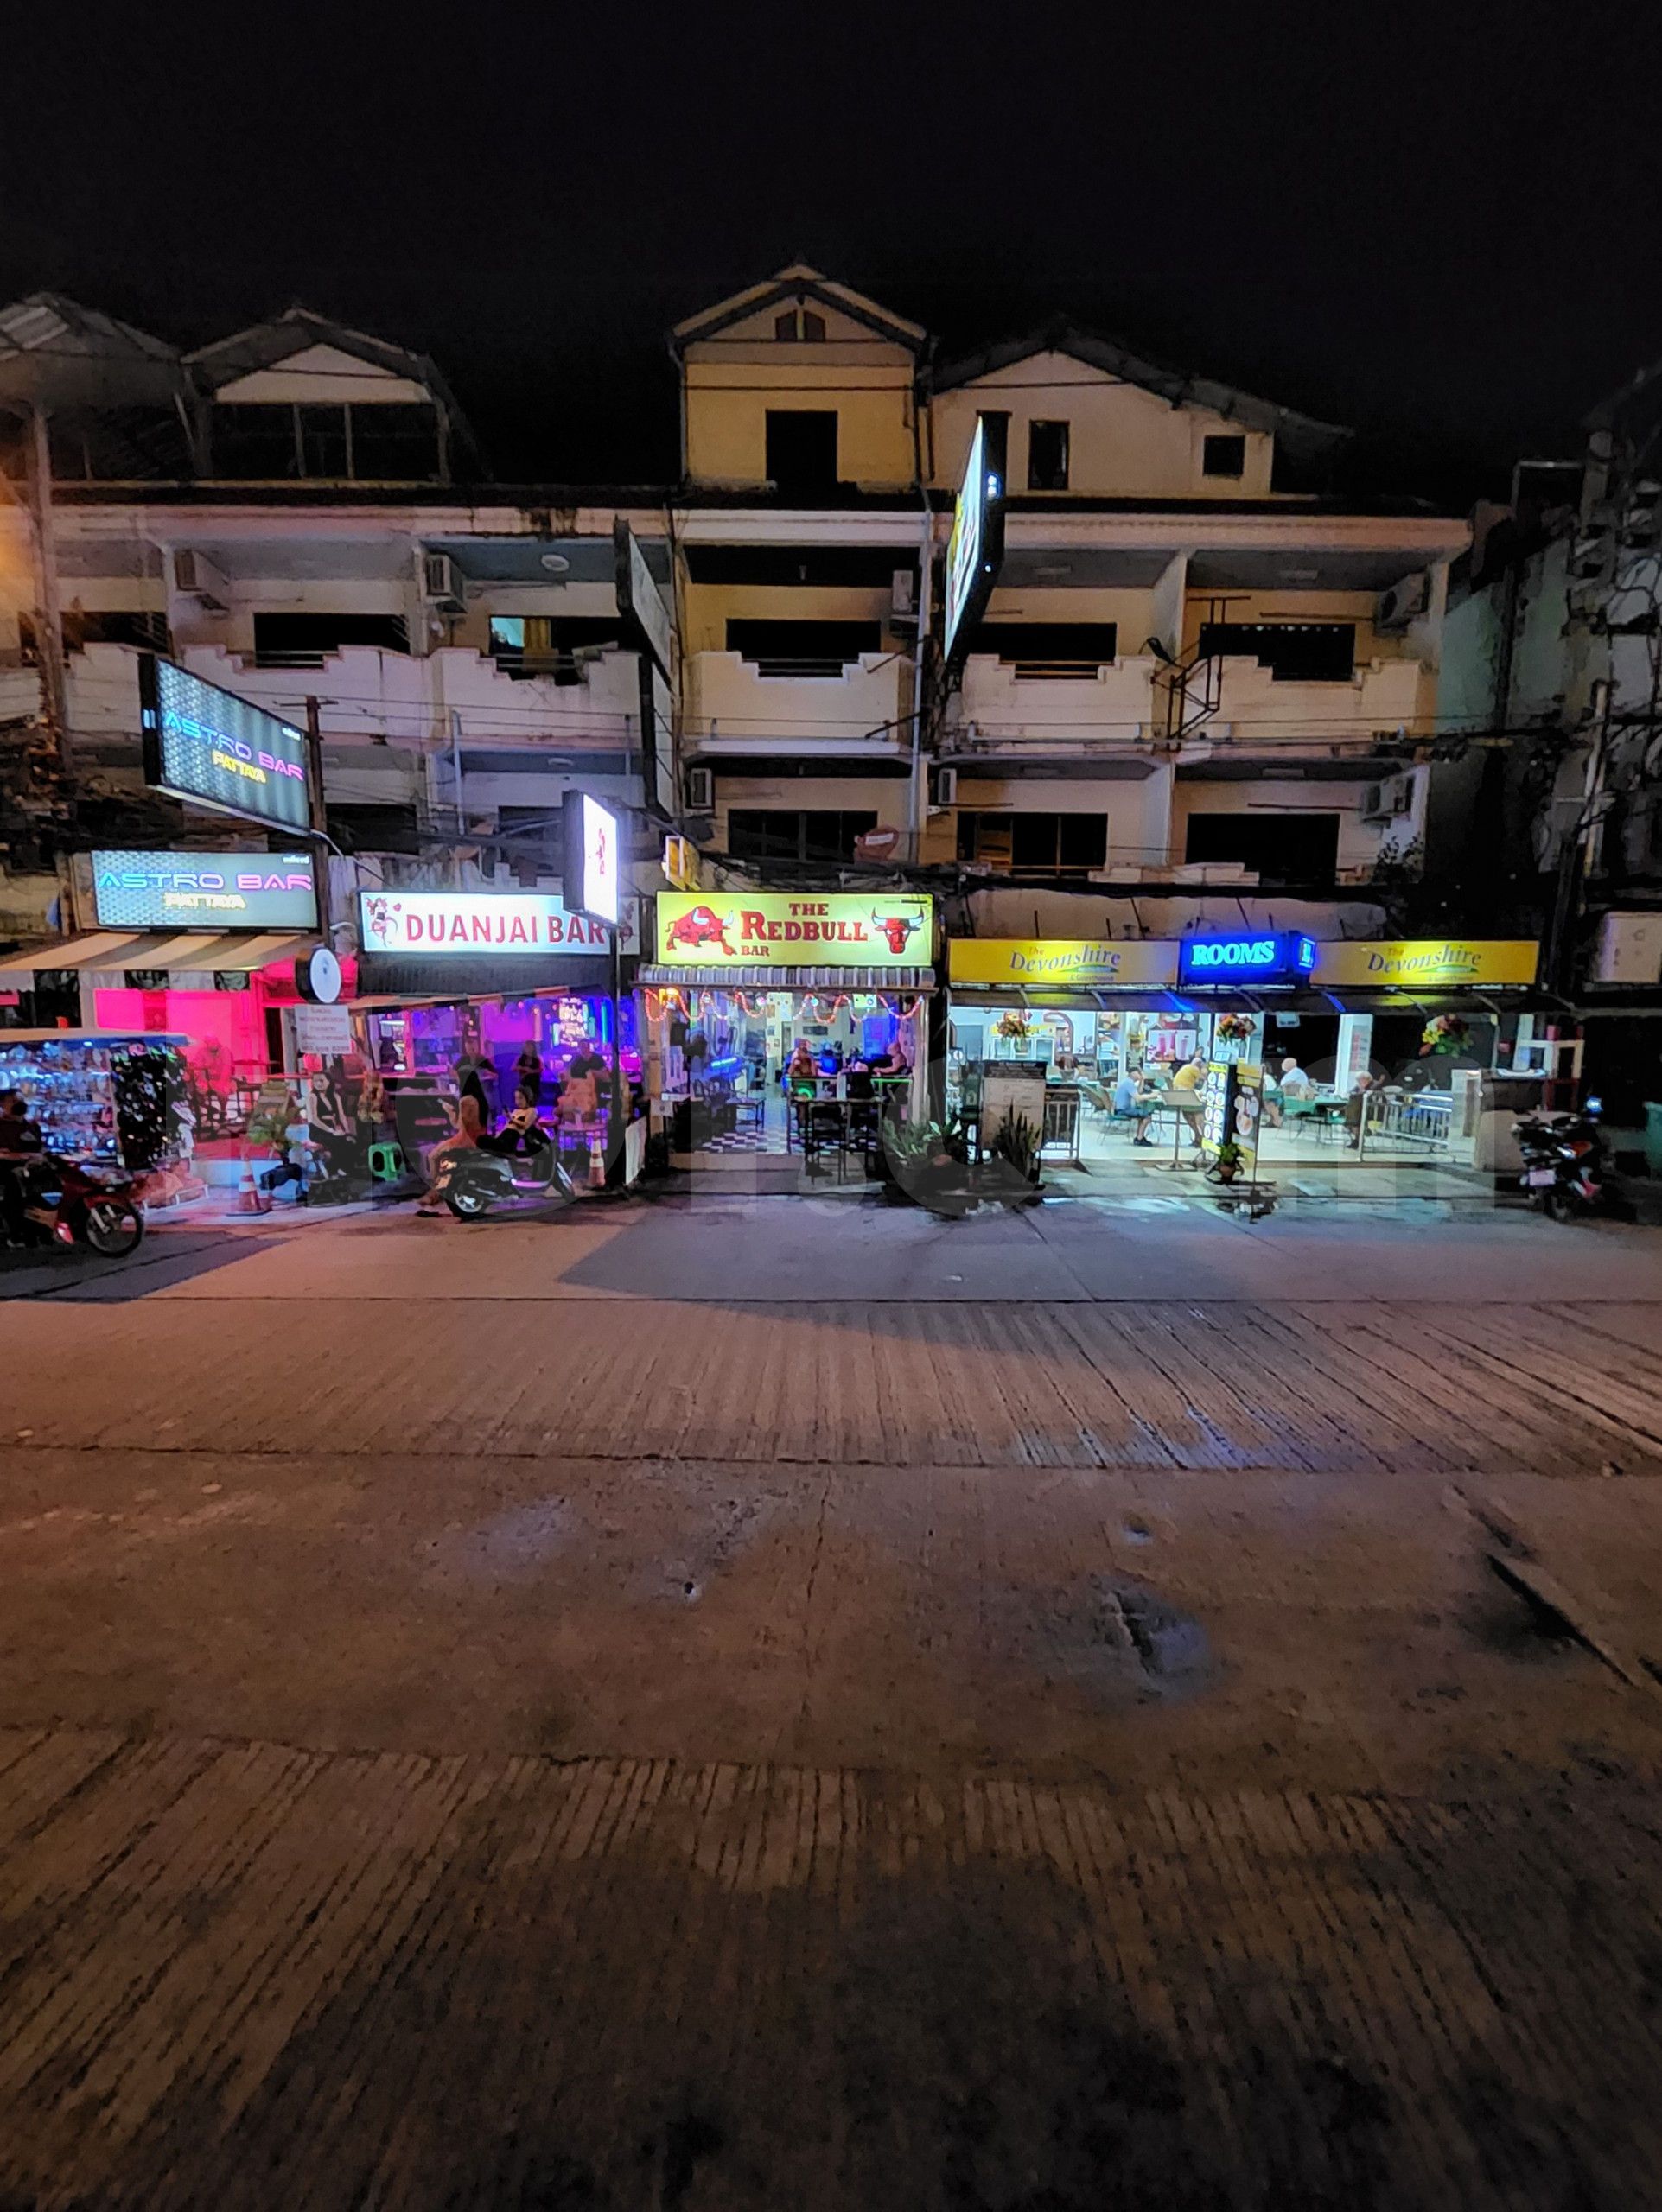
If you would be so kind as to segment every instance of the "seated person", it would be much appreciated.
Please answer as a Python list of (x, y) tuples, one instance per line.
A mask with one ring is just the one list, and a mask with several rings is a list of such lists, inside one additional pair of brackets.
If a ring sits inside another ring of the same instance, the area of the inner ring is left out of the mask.
[(1314, 1099), (1317, 1089), (1315, 1081), (1302, 1066), (1295, 1056), (1288, 1055), (1282, 1059), (1278, 1087), (1284, 1100), (1307, 1102)]
[(548, 1131), (543, 1127), (530, 1085), (521, 1084), (515, 1090), (515, 1103), (499, 1133), (481, 1135), (478, 1148), (502, 1156), (522, 1157), (540, 1149), (551, 1141)]
[(817, 1093), (817, 1071), (813, 1053), (806, 1040), (799, 1040), (791, 1057), (783, 1071), (782, 1081), (787, 1093), (812, 1096)]
[(1123, 1068), (1113, 1091), (1113, 1111), (1117, 1116), (1130, 1117), (1135, 1111), (1138, 1093), (1138, 1073), (1127, 1066)]

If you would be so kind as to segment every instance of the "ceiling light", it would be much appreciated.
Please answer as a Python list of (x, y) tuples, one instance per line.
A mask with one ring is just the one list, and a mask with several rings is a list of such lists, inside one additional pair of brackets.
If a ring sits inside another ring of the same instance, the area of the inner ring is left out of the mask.
[(1314, 582), (1320, 573), (1316, 569), (1289, 569), (1282, 570), (1283, 581), (1298, 583)]
[(563, 575), (570, 571), (570, 563), (567, 557), (557, 553), (548, 553), (541, 556), (540, 565), (544, 570), (555, 575)]

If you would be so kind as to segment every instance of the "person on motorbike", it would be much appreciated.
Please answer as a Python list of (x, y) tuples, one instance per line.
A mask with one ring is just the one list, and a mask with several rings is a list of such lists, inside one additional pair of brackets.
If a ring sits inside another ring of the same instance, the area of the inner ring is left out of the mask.
[(0, 1094), (0, 1235), (8, 1244), (23, 1242), (25, 1222), (22, 1175), (27, 1165), (41, 1155), (45, 1147), (39, 1125), (29, 1117), (24, 1094), (14, 1089)]
[(430, 1147), (427, 1156), (427, 1166), (430, 1180), (430, 1192), (415, 1209), (417, 1216), (430, 1217), (440, 1215), (445, 1209), (432, 1201), (430, 1185), (444, 1157), (451, 1153), (478, 1148), (483, 1134), (481, 1112), (475, 1096), (467, 1092), (460, 1097), (457, 1110), (457, 1127), (454, 1133)]

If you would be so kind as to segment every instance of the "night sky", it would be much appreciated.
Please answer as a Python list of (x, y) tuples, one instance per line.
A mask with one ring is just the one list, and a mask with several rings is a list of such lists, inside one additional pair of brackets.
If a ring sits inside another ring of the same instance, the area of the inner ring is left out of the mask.
[(1077, 9), (1034, 5), (610, 7), (121, 6), (93, 3), (13, 20), (0, 188), (0, 293), (60, 289), (188, 346), (297, 301), (436, 357), (503, 478), (665, 481), (675, 473), (673, 385), (662, 338), (673, 320), (793, 258), (806, 258), (939, 331), (949, 354), (1063, 313), (1143, 349), (1360, 429), (1361, 467), (1378, 481), (1448, 499), (1504, 486), (1516, 454), (1569, 453), (1585, 409), (1662, 350), (1662, 160), (1658, 160), (1659, 10), (1584, 4)]

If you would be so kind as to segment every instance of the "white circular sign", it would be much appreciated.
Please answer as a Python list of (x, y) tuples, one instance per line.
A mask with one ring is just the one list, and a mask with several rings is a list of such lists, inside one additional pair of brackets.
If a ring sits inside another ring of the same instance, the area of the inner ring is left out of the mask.
[(296, 961), (296, 985), (302, 996), (316, 1004), (334, 1004), (340, 998), (342, 981), (341, 965), (335, 955), (328, 947), (319, 945)]

